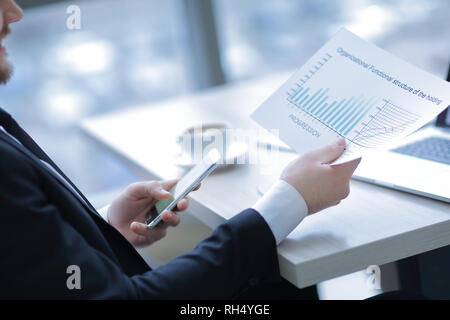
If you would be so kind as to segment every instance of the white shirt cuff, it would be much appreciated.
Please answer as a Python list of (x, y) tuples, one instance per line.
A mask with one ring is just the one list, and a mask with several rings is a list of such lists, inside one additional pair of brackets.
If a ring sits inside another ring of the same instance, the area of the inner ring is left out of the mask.
[(300, 193), (292, 186), (283, 180), (280, 180), (273, 185), (253, 207), (265, 220), (269, 226), (275, 238), (277, 245), (288, 236), (303, 219), (307, 215), (308, 211), (307, 205)]
[(98, 210), (97, 210), (101, 217), (108, 223), (109, 223), (108, 215), (107, 215), (108, 213), (109, 205), (108, 205), (104, 207)]

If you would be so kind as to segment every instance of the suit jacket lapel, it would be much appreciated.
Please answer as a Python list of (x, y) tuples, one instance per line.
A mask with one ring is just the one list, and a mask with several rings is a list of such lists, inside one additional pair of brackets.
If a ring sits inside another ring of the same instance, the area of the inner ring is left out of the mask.
[[(57, 175), (44, 165), (37, 156), (22, 145), (13, 140), (3, 132), (0, 132), (0, 140), (3, 140), (17, 149), (35, 162), (47, 172), (75, 197), (87, 211), (94, 220), (97, 219), (97, 225), (102, 231), (106, 241), (110, 244), (111, 248), (105, 243), (106, 247), (111, 257), (119, 263), (126, 274), (130, 276), (143, 273), (151, 269), (140, 255), (126, 239), (112, 226), (105, 221), (69, 179), (66, 179), (68, 183), (73, 186), (74, 190), (78, 192), (80, 197), (85, 200), (85, 202), (80, 200), (80, 199)], [(49, 164), (53, 166), (62, 177), (67, 178), (58, 167), (49, 159)], [(112, 247), (116, 247), (113, 252)]]
[[(15, 133), (11, 134), (20, 141), (21, 141), (22, 145), (18, 145), (20, 150), (25, 153), (29, 156), (32, 154), (34, 160), (38, 159), (39, 160), (41, 159), (50, 164), (53, 169), (61, 175), (66, 181), (78, 194), (77, 198), (80, 197), (85, 201), (91, 212), (98, 213), (95, 209), (78, 189), (71, 181), (48, 156), (20, 126), (11, 116), (9, 113), (0, 108), (0, 122), (4, 125), (7, 131), (9, 126)], [(12, 143), (16, 147), (16, 141), (10, 141), (11, 139), (5, 134), (8, 142)], [(64, 187), (68, 188), (64, 182), (63, 181)], [(61, 177), (56, 176), (59, 181)], [(55, 176), (53, 171), (51, 175)], [(42, 165), (41, 161), (37, 161)], [(70, 192), (74, 192), (69, 188)], [(46, 170), (50, 171), (48, 167)]]
[[(13, 140), (1, 131), (0, 134), (0, 139), (8, 143), (30, 158), (47, 172), (49, 172), (51, 176), (55, 179), (67, 190), (76, 197), (79, 202), (92, 214), (97, 217), (103, 219), (96, 210), (88, 201), (82, 194), (65, 175), (61, 174), (61, 170), (54, 167), (54, 163), (50, 160), (51, 161), (50, 165), (52, 165), (58, 173), (60, 173), (63, 178), (67, 180), (67, 181), (74, 189), (78, 194), (77, 194), (62, 181), (60, 177), (59, 177), (42, 163), (42, 161), (34, 154), (22, 145)], [(80, 200), (83, 199), (84, 201)], [(47, 159), (44, 160), (47, 161)]]

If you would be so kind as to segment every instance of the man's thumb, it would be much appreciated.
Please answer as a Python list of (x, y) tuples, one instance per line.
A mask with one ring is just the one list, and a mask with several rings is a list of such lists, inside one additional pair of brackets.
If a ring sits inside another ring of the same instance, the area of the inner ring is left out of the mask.
[(344, 152), (346, 143), (344, 139), (341, 138), (339, 139), (333, 143), (326, 146), (311, 153), (311, 156), (314, 160), (319, 162), (323, 164), (327, 164), (332, 162), (335, 160)]

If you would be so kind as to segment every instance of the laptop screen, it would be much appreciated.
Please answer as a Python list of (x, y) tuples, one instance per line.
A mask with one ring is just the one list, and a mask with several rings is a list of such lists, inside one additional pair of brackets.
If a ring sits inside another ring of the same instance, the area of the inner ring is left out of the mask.
[[(436, 123), (437, 126), (444, 127), (450, 127), (450, 113), (449, 111), (450, 107), (449, 105), (438, 117)], [(450, 83), (450, 66), (449, 68), (447, 77), (447, 81), (449, 81)]]

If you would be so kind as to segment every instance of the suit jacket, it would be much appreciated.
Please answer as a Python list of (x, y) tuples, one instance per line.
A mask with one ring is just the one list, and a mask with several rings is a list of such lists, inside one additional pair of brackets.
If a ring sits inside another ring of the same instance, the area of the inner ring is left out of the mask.
[[(193, 251), (176, 259), (152, 271), (132, 245), (113, 227), (103, 219), (86, 199), (82, 201), (43, 164), (40, 159), (47, 161), (62, 175), (61, 171), (43, 151), (31, 151), (0, 131), (0, 298), (115, 299), (210, 299), (235, 298), (262, 279), (279, 280), (279, 273), (275, 239), (264, 219), (255, 210), (247, 209), (221, 225), (206, 239), (197, 245)], [(69, 289), (67, 285), (69, 274), (66, 269), (72, 265), (79, 266), (81, 273), (81, 289)]]

